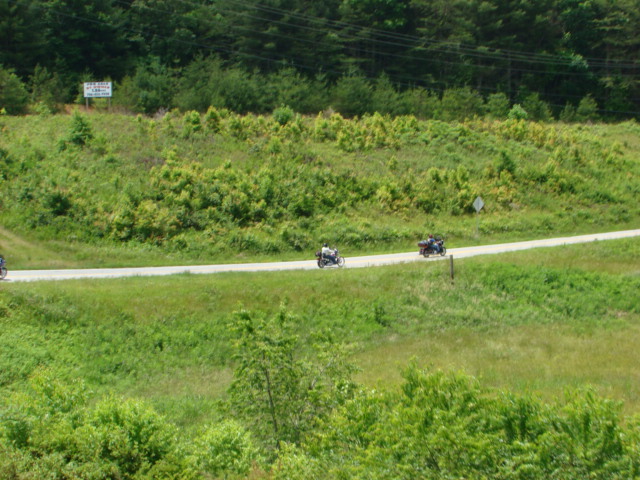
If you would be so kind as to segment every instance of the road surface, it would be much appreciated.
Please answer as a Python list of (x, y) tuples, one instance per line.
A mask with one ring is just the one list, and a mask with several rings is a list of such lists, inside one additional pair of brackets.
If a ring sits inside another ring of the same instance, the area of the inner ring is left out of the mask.
[[(209, 265), (123, 268), (49, 270), (10, 270), (4, 281), (14, 282), (95, 278), (112, 278), (132, 276), (157, 276), (183, 273), (200, 274), (207, 274), (227, 272), (250, 272), (318, 269), (316, 260), (282, 262)], [(626, 238), (640, 236), (640, 229), (632, 230), (538, 240), (520, 242), (447, 249), (447, 256), (452, 255), (456, 258), (463, 258), (481, 255), (503, 253), (529, 249)], [(347, 257), (346, 268), (352, 268), (387, 265), (426, 260), (418, 255), (417, 247), (413, 252), (355, 257)]]

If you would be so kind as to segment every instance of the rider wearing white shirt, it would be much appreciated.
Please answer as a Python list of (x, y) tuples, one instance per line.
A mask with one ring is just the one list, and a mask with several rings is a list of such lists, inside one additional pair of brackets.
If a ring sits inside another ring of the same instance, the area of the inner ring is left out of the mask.
[(322, 247), (321, 254), (322, 252), (322, 257), (325, 258), (329, 259), (335, 263), (337, 263), (336, 255), (334, 250), (330, 248), (329, 248), (327, 243), (324, 243)]

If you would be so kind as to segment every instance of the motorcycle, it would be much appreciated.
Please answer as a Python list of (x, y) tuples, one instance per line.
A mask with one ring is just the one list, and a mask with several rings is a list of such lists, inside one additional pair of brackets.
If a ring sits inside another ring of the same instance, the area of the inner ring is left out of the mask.
[(340, 256), (338, 250), (334, 248), (334, 252), (336, 260), (335, 263), (332, 259), (324, 257), (323, 256), (321, 251), (318, 251), (314, 254), (317, 258), (317, 263), (319, 268), (324, 268), (327, 266), (334, 266), (343, 267), (345, 264), (345, 258)]
[(7, 274), (6, 263), (5, 259), (2, 257), (0, 257), (0, 279), (4, 279), (5, 278)]
[(427, 240), (422, 240), (417, 244), (420, 248), (419, 254), (427, 258), (431, 255), (438, 255), (442, 256), (446, 255), (446, 248), (444, 244), (444, 239), (440, 237), (436, 237), (434, 242), (431, 243)]

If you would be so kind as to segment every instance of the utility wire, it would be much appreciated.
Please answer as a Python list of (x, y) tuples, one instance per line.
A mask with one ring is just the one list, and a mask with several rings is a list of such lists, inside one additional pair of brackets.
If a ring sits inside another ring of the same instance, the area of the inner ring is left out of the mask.
[[(193, 41), (187, 41), (154, 33), (155, 36), (178, 43), (196, 47), (216, 52), (224, 52), (233, 55), (240, 55), (246, 58), (273, 63), (280, 65), (289, 65), (297, 68), (311, 70), (309, 67), (293, 62), (284, 55), (275, 53), (282, 59), (278, 61), (270, 57), (243, 52), (239, 52), (228, 46), (215, 46)], [(120, 25), (115, 25), (108, 22), (62, 12), (49, 8), (50, 12), (64, 17), (106, 26), (113, 28), (123, 28), (127, 31), (143, 35), (147, 34), (150, 32)], [(409, 87), (424, 83), (424, 79), (417, 79), (405, 76), (404, 80), (411, 82), (396, 82), (397, 84)], [(454, 62), (438, 60), (438, 64), (447, 64), (455, 66), (461, 65), (472, 68), (478, 68), (483, 66), (472, 64), (466, 64), (463, 62)], [(157, 12), (175, 15), (175, 12), (171, 12), (143, 5), (142, 7)], [(600, 111), (611, 113), (637, 114), (638, 112), (617, 111), (600, 109)], [(573, 97), (570, 95), (546, 94), (545, 96), (564, 98), (568, 98)], [(184, 0), (175, 0), (181, 3), (189, 4), (193, 6), (206, 7), (206, 5), (195, 4)], [(486, 87), (480, 89), (492, 92), (496, 92), (495, 88)], [(430, 90), (444, 92), (444, 88), (431, 87)], [(130, 3), (117, 0), (114, 1), (125, 4), (129, 7), (132, 7)], [(566, 75), (566, 72), (552, 72), (556, 75)], [(329, 73), (342, 74), (342, 72), (336, 71), (330, 71)], [(295, 24), (289, 24), (285, 22), (286, 25), (297, 27)], [(537, 72), (522, 69), (522, 72)], [(563, 105), (551, 104), (552, 106), (563, 107)], [(258, 17), (260, 20), (268, 21), (270, 20)], [(485, 68), (496, 69), (492, 65)], [(404, 57), (396, 55), (396, 59)], [(9, 0), (16, 4), (16, 0)], [(226, 0), (232, 3), (234, 0)], [(283, 9), (278, 12), (286, 12)], [(512, 68), (511, 71), (519, 71)], [(575, 98), (582, 98), (578, 96), (573, 96)], [(317, 17), (310, 17), (321, 20)], [(251, 29), (245, 29), (251, 31)]]

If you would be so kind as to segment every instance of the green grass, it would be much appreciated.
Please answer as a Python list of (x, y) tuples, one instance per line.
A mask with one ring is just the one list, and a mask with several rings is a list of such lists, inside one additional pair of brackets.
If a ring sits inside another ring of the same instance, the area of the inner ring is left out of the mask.
[(455, 284), (448, 279), (448, 262), (420, 262), (404, 265), (351, 270), (236, 273), (15, 284), (3, 283), (0, 297), (2, 389), (18, 389), (34, 369), (45, 367), (55, 370), (62, 379), (83, 378), (96, 395), (110, 391), (147, 399), (186, 429), (216, 411), (216, 401), (224, 397), (232, 372), (229, 326), (237, 310), (244, 309), (265, 314), (276, 312), (283, 303), (294, 316), (302, 337), (317, 328), (327, 328), (356, 347), (354, 360), (362, 369), (357, 378), (369, 386), (392, 387), (400, 382), (400, 371), (414, 357), (422, 365), (471, 373), (493, 387), (554, 397), (568, 387), (591, 384), (605, 395), (624, 401), (626, 411), (640, 413), (640, 403), (635, 348), (640, 336), (640, 314), (636, 293), (640, 287), (640, 239), (628, 239), (457, 260)]
[[(12, 269), (129, 266), (216, 263), (313, 258), (313, 251), (324, 241), (338, 244), (347, 255), (414, 250), (416, 241), (429, 232), (446, 234), (451, 247), (634, 228), (639, 223), (640, 163), (637, 153), (638, 126), (631, 122), (614, 125), (576, 125), (470, 121), (463, 124), (386, 118), (335, 121), (332, 127), (363, 147), (313, 135), (315, 126), (324, 120), (311, 117), (300, 119), (301, 134), (275, 126), (272, 117), (225, 117), (221, 131), (188, 132), (181, 114), (175, 112), (159, 119), (102, 113), (84, 114), (95, 136), (82, 148), (65, 141), (74, 132), (72, 115), (9, 117), (0, 118), (0, 166), (5, 187), (0, 193), (0, 250), (8, 259)], [(469, 205), (480, 194), (487, 204), (480, 216), (480, 236), (476, 239), (476, 217)], [(242, 121), (246, 138), (239, 138), (232, 127), (235, 121)], [(383, 143), (368, 145), (379, 137)]]

